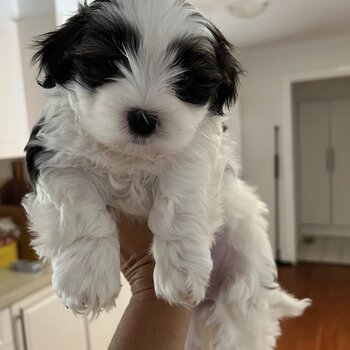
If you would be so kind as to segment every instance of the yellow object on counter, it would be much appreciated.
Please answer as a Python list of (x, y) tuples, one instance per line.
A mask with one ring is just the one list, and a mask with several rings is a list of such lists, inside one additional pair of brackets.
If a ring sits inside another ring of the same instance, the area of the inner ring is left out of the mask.
[(0, 247), (0, 268), (5, 268), (9, 266), (10, 264), (18, 259), (17, 245), (17, 241), (9, 244)]

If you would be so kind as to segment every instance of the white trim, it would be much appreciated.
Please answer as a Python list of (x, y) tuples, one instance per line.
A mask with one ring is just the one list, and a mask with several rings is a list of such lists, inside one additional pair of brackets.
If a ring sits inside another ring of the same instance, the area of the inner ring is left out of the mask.
[(297, 246), (296, 213), (295, 184), (294, 155), (293, 101), (292, 92), (292, 87), (294, 83), (324, 79), (350, 76), (350, 65), (347, 65), (318, 71), (304, 72), (283, 76), (282, 98), (283, 112), (282, 110), (281, 133), (281, 182), (280, 200), (281, 206), (280, 211), (281, 215), (280, 222), (280, 233), (281, 231), (280, 244), (281, 260), (295, 264), (297, 261)]
[(345, 238), (350, 238), (350, 226), (342, 225), (328, 225), (306, 224), (302, 224), (301, 229), (302, 234), (304, 237), (307, 236), (324, 236), (332, 238), (344, 237)]

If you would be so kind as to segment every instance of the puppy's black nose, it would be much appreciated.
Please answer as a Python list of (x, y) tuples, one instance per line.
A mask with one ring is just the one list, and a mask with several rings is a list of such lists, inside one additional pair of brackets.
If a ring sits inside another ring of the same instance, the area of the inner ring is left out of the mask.
[(146, 137), (151, 135), (155, 130), (157, 126), (158, 122), (158, 118), (155, 114), (142, 110), (136, 109), (132, 109), (134, 110), (129, 111), (127, 117), (129, 127), (131, 132), (135, 133), (134, 134)]

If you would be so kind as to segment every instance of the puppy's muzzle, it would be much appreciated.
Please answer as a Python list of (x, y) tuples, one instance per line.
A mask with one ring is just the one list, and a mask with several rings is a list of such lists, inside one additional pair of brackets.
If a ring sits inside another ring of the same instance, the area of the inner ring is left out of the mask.
[(155, 131), (157, 127), (158, 123), (158, 116), (153, 113), (146, 111), (138, 109), (134, 109), (128, 112), (127, 119), (129, 127), (131, 133), (135, 134), (137, 136), (148, 137), (152, 135)]

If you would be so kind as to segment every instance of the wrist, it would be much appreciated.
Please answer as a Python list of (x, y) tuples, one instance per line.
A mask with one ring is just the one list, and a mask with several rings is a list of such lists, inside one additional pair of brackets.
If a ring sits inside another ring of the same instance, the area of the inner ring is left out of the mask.
[(153, 276), (154, 266), (154, 262), (150, 256), (146, 255), (142, 257), (132, 256), (126, 261), (122, 261), (122, 271), (126, 279), (129, 283), (132, 291), (132, 296), (134, 300), (157, 300), (154, 289)]

